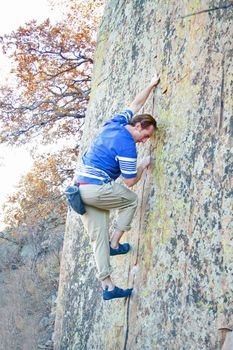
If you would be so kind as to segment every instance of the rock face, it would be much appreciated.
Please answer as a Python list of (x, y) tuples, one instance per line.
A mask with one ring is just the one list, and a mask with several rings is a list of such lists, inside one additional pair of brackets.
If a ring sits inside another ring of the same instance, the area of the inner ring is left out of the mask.
[(47, 223), (46, 227), (36, 227), (34, 225), (28, 233), (20, 231), (16, 237), (9, 234), (1, 232), (0, 245), (0, 340), (0, 350), (25, 350), (52, 349), (52, 336), (54, 328), (57, 292), (58, 286), (60, 258), (64, 233), (64, 225), (55, 226)]
[(64, 246), (54, 338), (55, 349), (85, 350), (94, 349), (102, 350), (125, 349), (130, 350), (219, 349), (218, 327), (228, 323), (233, 314), (232, 303), (231, 262), (232, 254), (230, 224), (231, 215), (230, 196), (230, 120), (232, 116), (232, 69), (233, 1), (190, 1), (110, 0), (106, 6), (104, 17), (99, 33), (91, 98), (83, 136), (82, 151), (89, 145), (105, 120), (127, 107), (134, 97), (150, 80), (156, 67), (161, 76), (160, 86), (148, 101), (142, 112), (152, 113), (157, 116), (159, 130), (152, 141), (138, 147), (138, 158), (150, 154), (154, 159), (154, 163), (134, 190), (139, 194), (139, 204), (131, 232), (125, 234), (124, 241), (128, 240), (133, 248), (128, 256), (111, 258), (114, 269), (113, 279), (120, 287), (135, 286), (135, 295), (129, 300), (102, 301), (99, 284), (95, 277), (95, 267), (87, 235), (84, 231), (79, 215), (69, 212)]

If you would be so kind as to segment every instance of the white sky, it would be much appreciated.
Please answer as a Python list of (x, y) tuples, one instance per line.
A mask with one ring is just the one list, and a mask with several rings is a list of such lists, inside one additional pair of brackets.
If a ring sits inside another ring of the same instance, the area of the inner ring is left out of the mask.
[[(55, 21), (62, 17), (62, 13), (58, 9), (52, 10), (49, 4), (48, 0), (8, 0), (1, 6), (0, 17), (0, 36), (10, 33), (15, 30), (20, 26), (33, 19), (35, 19), (39, 22), (41, 22), (47, 18), (51, 18), (51, 21)], [(1, 222), (2, 205), (7, 195), (13, 192), (22, 174), (26, 173), (30, 168), (32, 161), (29, 153), (25, 147), (15, 148), (0, 145), (0, 229), (2, 229)], [(0, 85), (5, 79), (9, 71), (9, 64), (5, 57), (0, 52)]]
[(42, 21), (47, 18), (55, 19), (59, 17), (59, 12), (51, 9), (48, 0), (8, 0), (1, 6), (0, 17), (0, 35), (8, 33), (16, 29), (20, 26), (24, 24), (24, 23), (33, 19), (37, 19), (38, 21)]

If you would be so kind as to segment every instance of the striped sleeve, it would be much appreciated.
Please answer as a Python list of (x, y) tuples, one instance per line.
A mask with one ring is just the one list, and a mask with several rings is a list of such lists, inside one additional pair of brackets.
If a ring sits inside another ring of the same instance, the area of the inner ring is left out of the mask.
[(131, 109), (126, 109), (126, 110), (118, 114), (111, 119), (112, 122), (120, 122), (122, 124), (128, 124), (130, 120), (133, 116), (133, 111), (129, 110)]
[(133, 178), (137, 176), (137, 158), (132, 158), (128, 157), (118, 156), (119, 164), (122, 176), (126, 178)]

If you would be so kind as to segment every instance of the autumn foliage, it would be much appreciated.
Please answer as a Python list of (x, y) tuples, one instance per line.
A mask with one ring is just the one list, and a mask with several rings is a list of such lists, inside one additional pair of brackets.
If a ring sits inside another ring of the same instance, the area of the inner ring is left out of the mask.
[(90, 86), (96, 40), (96, 32), (103, 4), (102, 0), (81, 2), (69, 0), (67, 13), (62, 22), (54, 25), (48, 19), (41, 24), (33, 20), (9, 35), (2, 38), (2, 50), (10, 56), (14, 63), (14, 82), (13, 87), (2, 87), (0, 97), (1, 114), (0, 119), (1, 127), (0, 142), (13, 143), (27, 142), (32, 136), (41, 134), (43, 143), (52, 142), (60, 138), (71, 136), (77, 133), (84, 117), (90, 93)]
[[(11, 84), (0, 87), (0, 143), (14, 144), (29, 143), (33, 142), (33, 145), (57, 143), (66, 145), (68, 139), (75, 139), (78, 143), (80, 136), (80, 129), (83, 125), (91, 88), (91, 79), (96, 41), (96, 33), (103, 9), (104, 1), (100, 0), (91, 1), (69, 0), (65, 2), (65, 12), (63, 20), (59, 23), (53, 24), (48, 19), (39, 25), (34, 19), (16, 31), (1, 38), (2, 51), (13, 61)], [(43, 225), (47, 222), (64, 223), (67, 209), (66, 201), (62, 193), (65, 182), (72, 177), (74, 171), (77, 152), (77, 145), (72, 149), (65, 149), (55, 154), (45, 154), (38, 157), (32, 170), (20, 180), (17, 192), (8, 199), (4, 209), (6, 223), (15, 233), (21, 227), (29, 228), (38, 225)]]
[(21, 226), (24, 227), (31, 227), (40, 225), (51, 224), (54, 226), (64, 223), (67, 209), (67, 205), (63, 190), (64, 183), (69, 184), (73, 176), (73, 150), (67, 149), (57, 154), (44, 154), (38, 157), (29, 173), (22, 177), (19, 183), (17, 191), (12, 195), (8, 199), (4, 206), (5, 222), (13, 232), (17, 232)]

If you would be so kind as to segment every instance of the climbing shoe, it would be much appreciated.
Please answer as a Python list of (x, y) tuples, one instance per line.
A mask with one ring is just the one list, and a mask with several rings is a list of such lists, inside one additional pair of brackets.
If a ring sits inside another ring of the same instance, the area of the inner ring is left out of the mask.
[(120, 255), (123, 254), (127, 254), (130, 249), (130, 245), (127, 243), (120, 244), (120, 242), (118, 248), (114, 249), (111, 247), (111, 243), (109, 241), (110, 251), (110, 256)]
[(109, 300), (117, 298), (125, 298), (130, 296), (132, 292), (133, 288), (125, 289), (126, 290), (116, 287), (115, 285), (115, 287), (112, 291), (108, 291), (108, 287), (104, 290), (103, 291), (103, 299), (105, 300)]

